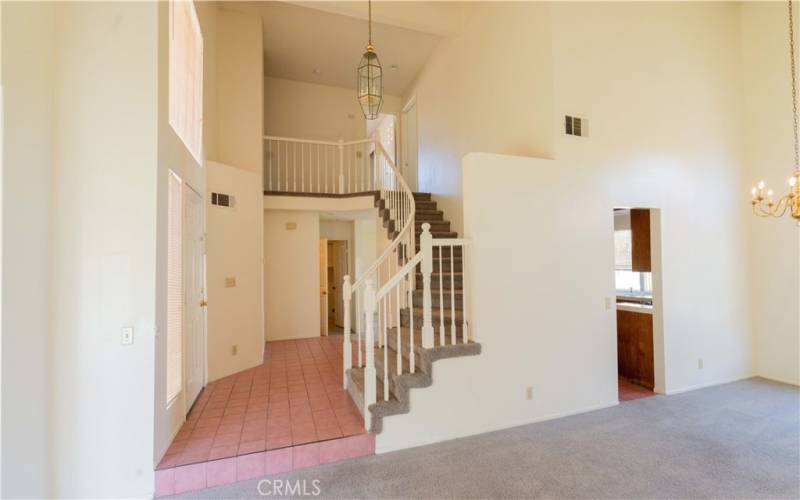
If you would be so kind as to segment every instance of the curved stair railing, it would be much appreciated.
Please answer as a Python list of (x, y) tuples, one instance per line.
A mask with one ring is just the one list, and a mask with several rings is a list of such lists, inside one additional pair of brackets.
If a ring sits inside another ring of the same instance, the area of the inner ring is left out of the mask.
[[(355, 347), (356, 367), (364, 367), (371, 350), (366, 347), (374, 345), (374, 341), (364, 338), (374, 319), (374, 315), (364, 316), (365, 293), (369, 282), (374, 286), (380, 286), (399, 274), (397, 272), (405, 266), (416, 252), (415, 214), (416, 210), (414, 195), (393, 161), (380, 143), (376, 141), (376, 168), (379, 196), (377, 203), (379, 219), (382, 219), (390, 234), (394, 235), (391, 242), (371, 266), (352, 285), (349, 276), (344, 277), (343, 293), (344, 309), (343, 384), (347, 388), (347, 370), (353, 366), (353, 347)], [(407, 293), (393, 305), (393, 311), (399, 312), (403, 307), (407, 307), (409, 298)], [(404, 284), (409, 293), (413, 288), (413, 275), (407, 275)], [(355, 326), (356, 341), (351, 343), (351, 327)], [(352, 308), (355, 308), (355, 325), (350, 325)]]

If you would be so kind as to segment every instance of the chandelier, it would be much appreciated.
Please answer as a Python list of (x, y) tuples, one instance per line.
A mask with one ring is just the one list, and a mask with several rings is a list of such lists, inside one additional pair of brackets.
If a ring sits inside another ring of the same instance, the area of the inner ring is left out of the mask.
[(761, 217), (781, 217), (788, 211), (792, 217), (800, 222), (800, 149), (798, 133), (797, 87), (796, 76), (796, 70), (792, 0), (788, 0), (790, 62), (793, 117), (794, 163), (794, 172), (789, 181), (789, 193), (776, 201), (773, 190), (769, 189), (765, 191), (766, 186), (763, 180), (759, 182), (757, 186), (752, 188), (752, 198), (751, 203), (754, 214)]
[(368, 43), (359, 65), (357, 74), (358, 78), (358, 99), (365, 118), (370, 120), (377, 118), (381, 108), (382, 102), (382, 69), (377, 55), (372, 44), (371, 33), (371, 0), (368, 3), (369, 14), (368, 27), (369, 32), (368, 39)]

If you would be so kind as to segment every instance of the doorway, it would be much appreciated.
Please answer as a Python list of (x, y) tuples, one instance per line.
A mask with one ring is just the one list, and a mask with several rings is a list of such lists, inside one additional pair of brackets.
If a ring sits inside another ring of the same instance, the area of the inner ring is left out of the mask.
[[(617, 333), (617, 365), (619, 398), (620, 402), (635, 400), (655, 395), (656, 381), (656, 344), (654, 330), (657, 304), (654, 298), (654, 271), (660, 263), (660, 252), (654, 252), (653, 223), (653, 214), (648, 208), (615, 208), (613, 213), (614, 221), (614, 259), (615, 301)], [(655, 239), (659, 244), (661, 239)]]
[(418, 147), (417, 110), (416, 99), (412, 98), (404, 108), (401, 115), (402, 169), (402, 173), (407, 183), (413, 191), (419, 190), (418, 181)]
[(204, 205), (202, 196), (186, 183), (185, 195), (184, 234), (185, 246), (184, 263), (184, 276), (186, 315), (185, 319), (186, 331), (184, 346), (185, 357), (184, 374), (187, 412), (191, 408), (206, 383), (206, 334), (205, 251)]
[(344, 320), (343, 305), (343, 293), (342, 286), (344, 278), (349, 272), (349, 246), (347, 240), (320, 239), (320, 299), (321, 335), (338, 334), (343, 333)]

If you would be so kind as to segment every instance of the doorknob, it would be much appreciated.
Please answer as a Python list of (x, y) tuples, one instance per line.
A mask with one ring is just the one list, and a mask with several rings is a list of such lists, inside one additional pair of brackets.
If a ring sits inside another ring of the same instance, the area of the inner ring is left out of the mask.
[(200, 302), (200, 306), (202, 307), (206, 307), (208, 304), (206, 300), (201, 300)]

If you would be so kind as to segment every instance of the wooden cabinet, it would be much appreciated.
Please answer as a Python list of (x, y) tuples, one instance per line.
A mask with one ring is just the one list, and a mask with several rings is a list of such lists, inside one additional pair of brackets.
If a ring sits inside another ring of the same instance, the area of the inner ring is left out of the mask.
[(617, 333), (618, 371), (619, 375), (631, 381), (653, 390), (654, 384), (653, 327), (652, 314), (632, 312), (617, 309)]
[(650, 224), (650, 213), (649, 209), (631, 209), (630, 213), (632, 248), (632, 271), (639, 272), (651, 272), (651, 247)]

